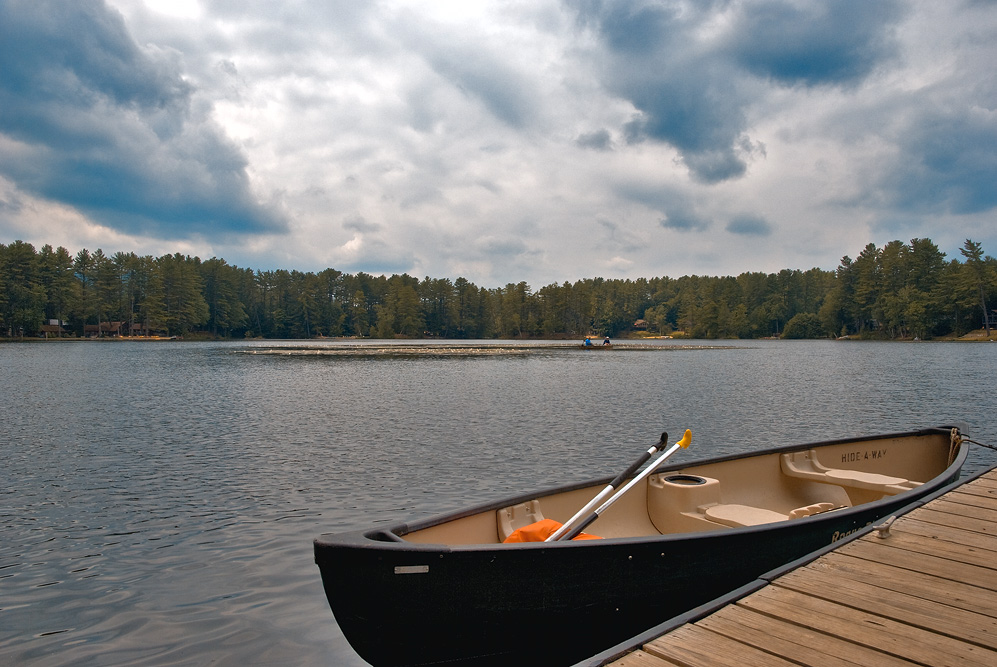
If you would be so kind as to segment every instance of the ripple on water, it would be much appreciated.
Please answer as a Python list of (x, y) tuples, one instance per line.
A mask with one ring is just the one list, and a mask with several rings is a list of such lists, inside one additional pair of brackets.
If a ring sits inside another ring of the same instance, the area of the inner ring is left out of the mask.
[[(35, 380), (30, 393), (0, 392), (3, 433), (0, 478), (0, 663), (133, 665), (212, 664), (362, 665), (336, 627), (312, 559), (312, 538), (327, 533), (415, 519), (538, 487), (608, 475), (622, 468), (664, 431), (694, 430), (688, 460), (779, 445), (963, 421), (977, 440), (997, 444), (994, 393), (985, 390), (997, 365), (997, 346), (751, 342), (663, 354), (578, 352), (566, 349), (507, 354), (316, 355), (232, 354), (267, 344), (55, 345), (0, 346), (0, 368)], [(997, 452), (975, 449), (967, 468), (997, 465)]]

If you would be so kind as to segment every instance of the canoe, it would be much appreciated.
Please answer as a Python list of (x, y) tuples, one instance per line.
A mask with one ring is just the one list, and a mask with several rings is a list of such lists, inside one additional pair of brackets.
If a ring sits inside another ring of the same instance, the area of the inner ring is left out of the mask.
[(314, 553), (329, 604), (347, 640), (364, 660), (376, 666), (452, 664), (483, 665), (536, 664), (567, 666), (728, 592), (777, 567), (853, 533), (957, 479), (969, 449), (958, 428), (939, 428), (812, 443), (690, 463), (667, 462), (645, 477), (584, 530), (600, 539), (547, 542), (503, 543), (511, 532), (547, 518), (563, 523), (607, 485), (608, 479), (527, 493), (414, 523), (322, 536), (314, 542)]

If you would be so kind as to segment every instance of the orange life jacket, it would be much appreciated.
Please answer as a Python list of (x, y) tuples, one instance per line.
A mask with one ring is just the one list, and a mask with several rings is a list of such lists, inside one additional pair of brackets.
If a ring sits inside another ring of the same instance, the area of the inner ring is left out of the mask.
[[(506, 543), (542, 542), (561, 527), (561, 523), (551, 519), (544, 519), (515, 530), (503, 541)], [(601, 537), (584, 533), (581, 533), (573, 540), (602, 539)]]

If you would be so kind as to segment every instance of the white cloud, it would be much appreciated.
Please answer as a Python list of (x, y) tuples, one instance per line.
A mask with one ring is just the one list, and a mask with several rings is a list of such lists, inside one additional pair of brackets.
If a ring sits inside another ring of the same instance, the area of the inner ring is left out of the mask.
[(200, 19), (203, 15), (203, 10), (198, 0), (141, 0), (147, 8), (155, 12), (182, 19), (189, 20), (195, 20)]
[[(63, 126), (60, 143), (23, 133), (12, 110), (38, 118), (38, 98), (21, 92), (9, 66), (0, 80), (0, 161), (20, 152), (50, 158), (6, 168), (0, 216), (0, 239), (155, 253), (179, 250), (255, 268), (336, 269), (469, 279), (485, 287), (527, 280), (533, 287), (580, 278), (734, 273), (836, 265), (842, 254), (856, 255), (866, 243), (927, 236), (951, 255), (969, 237), (997, 255), (997, 234), (992, 225), (997, 89), (991, 70), (997, 55), (997, 12), (984, 3), (882, 3), (857, 17), (839, 0), (809, 9), (781, 0), (745, 4), (509, 2), (505, 3), (193, 2), (163, 6), (138, 0), (112, 0), (94, 24), (118, 37), (123, 68), (82, 76), (76, 126)], [(35, 186), (26, 167), (67, 174), (70, 143), (89, 156), (97, 146), (82, 121), (105, 131), (104, 156), (127, 173), (132, 202), (117, 208)], [(7, 45), (0, 55), (14, 65), (30, 46)], [(200, 202), (197, 225), (183, 218), (185, 200)], [(785, 41), (760, 40), (766, 26), (780, 26)], [(94, 90), (103, 95), (105, 107), (87, 106)], [(165, 104), (135, 105), (158, 94)], [(41, 16), (57, 7), (39, 3)], [(25, 19), (9, 14), (0, 25)]]

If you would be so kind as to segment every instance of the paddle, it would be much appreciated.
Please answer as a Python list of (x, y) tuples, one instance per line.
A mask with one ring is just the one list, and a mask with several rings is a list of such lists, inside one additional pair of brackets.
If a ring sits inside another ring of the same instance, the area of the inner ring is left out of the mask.
[(663, 432), (659, 441), (652, 446), (625, 470), (618, 475), (601, 491), (556, 531), (544, 541), (558, 541), (570, 529), (573, 523), (585, 516), (596, 507), (618, 487), (621, 483), (632, 475), (659, 450), (667, 444), (668, 437), (667, 432)]
[[(554, 541), (571, 540), (597, 519), (600, 515), (634, 486), (656, 470), (660, 464), (680, 448), (688, 448), (692, 436), (691, 430), (687, 429), (684, 434), (682, 439), (674, 444), (628, 483), (600, 506), (589, 514), (581, 522), (574, 524), (577, 515), (568, 521), (564, 526), (572, 526), (563, 532), (559, 531), (551, 535), (546, 541)], [(645, 460), (653, 455), (653, 451), (664, 445), (667, 435), (663, 433), (661, 442), (650, 449), (641, 459)], [(629, 476), (636, 468), (632, 467), (620, 475), (624, 477)], [(587, 510), (595, 502), (590, 502), (579, 514)], [(619, 475), (613, 482), (622, 481)], [(599, 495), (601, 496), (606, 492), (605, 488)], [(558, 532), (562, 533), (558, 537)]]

